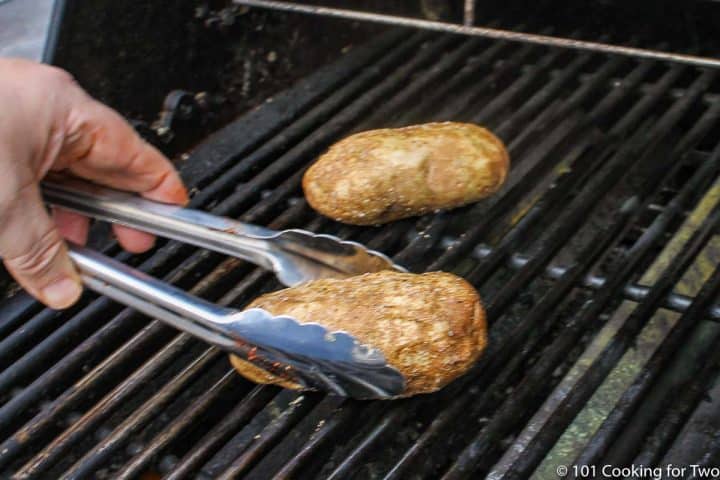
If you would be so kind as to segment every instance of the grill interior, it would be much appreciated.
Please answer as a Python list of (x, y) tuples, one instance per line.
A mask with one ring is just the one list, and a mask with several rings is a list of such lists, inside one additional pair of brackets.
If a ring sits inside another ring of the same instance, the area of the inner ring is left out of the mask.
[[(88, 292), (77, 307), (63, 313), (46, 310), (21, 292), (0, 305), (0, 475), (22, 478), (333, 478), (529, 478), (552, 478), (557, 464), (714, 464), (720, 443), (701, 418), (718, 418), (717, 401), (707, 403), (720, 361), (717, 296), (720, 291), (716, 235), (720, 214), (717, 73), (712, 70), (476, 38), (393, 30), (358, 48), (210, 136), (191, 152), (181, 168), (194, 193), (191, 206), (277, 229), (303, 228), (359, 241), (386, 253), (415, 272), (443, 269), (464, 276), (481, 291), (491, 324), (489, 348), (473, 371), (438, 393), (393, 402), (360, 402), (251, 384), (233, 373), (224, 355), (201, 342)], [(486, 125), (509, 145), (513, 167), (505, 188), (492, 198), (464, 208), (374, 228), (347, 227), (316, 215), (303, 199), (299, 184), (303, 171), (327, 146), (354, 131), (442, 120), (470, 121)], [(239, 307), (263, 292), (281, 288), (271, 275), (241, 261), (166, 241), (150, 254), (135, 258), (108, 244), (104, 251), (208, 299)]]

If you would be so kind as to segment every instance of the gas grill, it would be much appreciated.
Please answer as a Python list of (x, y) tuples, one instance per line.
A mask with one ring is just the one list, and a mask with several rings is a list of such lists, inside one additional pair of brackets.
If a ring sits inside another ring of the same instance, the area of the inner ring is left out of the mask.
[[(632, 477), (630, 469), (614, 473), (603, 466), (659, 468), (720, 465), (720, 389), (713, 385), (720, 370), (720, 239), (720, 87), (717, 60), (703, 55), (709, 46), (642, 32), (609, 31), (597, 35), (584, 22), (550, 25), (466, 3), (436, 25), (380, 26), (280, 11), (278, 2), (237, 2), (187, 7), (184, 2), (132, 2), (138, 16), (109, 39), (92, 35), (121, 15), (78, 27), (93, 14), (85, 2), (66, 1), (58, 7), (49, 59), (71, 70), (89, 90), (133, 118), (139, 130), (174, 156), (193, 193), (191, 206), (275, 229), (303, 228), (365, 243), (415, 272), (446, 270), (465, 277), (482, 293), (490, 325), (490, 344), (475, 368), (438, 393), (394, 401), (364, 402), (252, 384), (233, 372), (224, 354), (185, 334), (89, 292), (70, 311), (48, 311), (11, 285), (0, 305), (0, 478), (154, 478), (313, 478), (490, 478), (494, 479)], [(356, 131), (444, 120), (471, 121), (487, 126), (508, 144), (513, 166), (505, 187), (493, 197), (467, 207), (371, 228), (346, 226), (315, 214), (303, 199), (300, 182), (304, 170), (332, 143)], [(260, 294), (282, 288), (272, 275), (242, 261), (166, 240), (142, 257), (127, 254), (97, 231), (95, 246), (110, 255), (208, 299), (239, 308)], [(169, 12), (161, 21), (196, 36), (120, 54), (120, 67), (106, 60), (103, 44), (138, 43), (157, 12)], [(209, 48), (201, 32), (213, 41), (222, 40), (254, 61), (252, 68), (239, 56), (212, 80), (206, 70), (190, 75), (183, 68), (228, 60), (228, 51), (177, 55), (191, 41)], [(470, 30), (485, 16), (492, 31), (529, 32), (587, 42), (571, 45)], [(301, 30), (278, 43), (244, 33), (260, 25), (274, 39), (288, 24)], [(268, 54), (294, 56), (293, 45), (309, 49), (304, 71)], [(400, 10), (372, 14), (417, 19), (423, 13), (401, 5)], [(152, 84), (146, 67), (164, 57)], [(118, 13), (114, 2), (96, 2)], [(168, 91), (161, 113), (154, 111)]]

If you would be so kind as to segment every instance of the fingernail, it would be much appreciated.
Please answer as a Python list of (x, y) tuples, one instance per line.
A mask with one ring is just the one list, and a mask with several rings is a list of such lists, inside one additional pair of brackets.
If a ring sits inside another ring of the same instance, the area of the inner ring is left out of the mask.
[(51, 308), (62, 309), (69, 307), (77, 301), (82, 292), (81, 286), (76, 282), (69, 278), (65, 277), (49, 285), (42, 290), (42, 295), (44, 300)]

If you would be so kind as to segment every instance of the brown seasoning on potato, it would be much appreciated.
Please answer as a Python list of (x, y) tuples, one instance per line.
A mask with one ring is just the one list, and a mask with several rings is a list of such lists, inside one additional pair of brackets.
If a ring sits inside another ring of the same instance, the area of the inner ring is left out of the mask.
[[(383, 271), (344, 279), (324, 279), (264, 295), (252, 302), (247, 308), (260, 307), (276, 315), (289, 315), (304, 323), (315, 322), (322, 324), (330, 331), (346, 331), (362, 342), (381, 350), (389, 363), (400, 371), (406, 378), (406, 389), (402, 396), (431, 392), (440, 389), (472, 366), (486, 345), (486, 326), (485, 313), (476, 290), (463, 279), (452, 274), (441, 272), (418, 274)], [(287, 388), (300, 388), (295, 384), (279, 378), (244, 360), (235, 357), (231, 360), (238, 371), (255, 382), (280, 384)]]
[(488, 130), (473, 124), (453, 122), (442, 122), (392, 129), (380, 129), (355, 134), (336, 143), (309, 168), (303, 177), (303, 189), (308, 202), (316, 211), (338, 221), (359, 225), (380, 224), (441, 209), (450, 209), (480, 200), (496, 192), (504, 183), (509, 167), (509, 155), (503, 143)]

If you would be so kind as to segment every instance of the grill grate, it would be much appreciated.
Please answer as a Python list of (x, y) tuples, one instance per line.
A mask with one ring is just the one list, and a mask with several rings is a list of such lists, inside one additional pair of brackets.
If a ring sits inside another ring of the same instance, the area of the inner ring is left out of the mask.
[[(641, 431), (631, 422), (640, 406), (663, 394), (663, 370), (692, 350), (688, 339), (703, 327), (717, 337), (715, 305), (720, 288), (719, 273), (713, 273), (696, 296), (674, 292), (690, 266), (711, 246), (720, 214), (711, 207), (704, 222), (688, 233), (688, 214), (715, 196), (720, 150), (711, 134), (720, 120), (714, 72), (692, 67), (483, 39), (423, 33), (392, 32), (358, 49), (211, 137), (193, 152), (184, 173), (198, 189), (191, 205), (274, 228), (300, 227), (361, 241), (417, 271), (443, 269), (463, 275), (482, 291), (492, 324), (490, 348), (472, 372), (437, 394), (391, 402), (360, 402), (253, 385), (234, 375), (222, 353), (107, 300), (87, 294), (77, 308), (63, 313), (44, 310), (21, 293), (0, 306), (0, 472), (22, 478), (134, 478), (151, 471), (173, 478), (285, 478), (315, 475), (330, 478), (463, 478), (490, 473), (493, 478), (525, 478), (554, 457), (548, 456), (598, 388), (618, 374), (614, 368), (665, 304), (682, 312), (623, 394), (572, 461), (659, 462), (672, 447), (717, 372), (717, 352), (706, 348), (708, 361), (694, 371), (691, 384), (675, 401), (654, 410), (654, 431)], [(315, 215), (302, 199), (299, 184), (304, 168), (333, 141), (361, 129), (447, 119), (474, 121), (488, 125), (509, 145), (514, 167), (505, 189), (493, 198), (458, 210), (373, 228), (344, 226)], [(145, 257), (132, 257), (109, 245), (105, 251), (218, 303), (241, 306), (262, 292), (280, 288), (271, 276), (240, 261), (169, 242)], [(690, 238), (653, 283), (644, 283), (642, 276), (676, 237)], [(614, 319), (628, 297), (636, 308), (623, 320)]]

